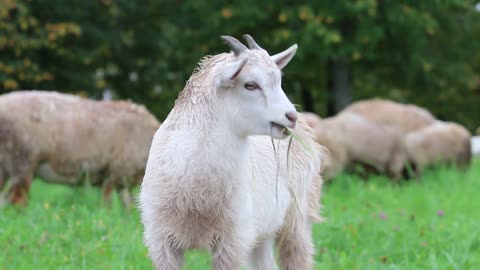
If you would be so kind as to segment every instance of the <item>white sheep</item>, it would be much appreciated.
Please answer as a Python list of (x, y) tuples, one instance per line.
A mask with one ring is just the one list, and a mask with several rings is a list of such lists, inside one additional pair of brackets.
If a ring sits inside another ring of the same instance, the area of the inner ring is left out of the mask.
[(471, 149), (472, 155), (480, 155), (480, 136), (475, 136), (471, 137)]
[(0, 192), (8, 179), (11, 185), (7, 195), (11, 203), (26, 204), (31, 183), (34, 175), (39, 176), (45, 181), (73, 185), (81, 184), (87, 175), (92, 185), (103, 185), (104, 199), (109, 200), (112, 190), (121, 191), (123, 204), (128, 208), (131, 203), (131, 189), (139, 185), (143, 176), (150, 146), (154, 134), (160, 125), (158, 121), (145, 107), (126, 101), (96, 101), (56, 92), (38, 91), (17, 91), (0, 96)]
[(376, 99), (370, 99), (358, 101), (351, 104), (340, 113), (351, 112), (356, 113), (362, 116), (368, 120), (386, 127), (396, 130), (404, 135), (408, 133), (428, 126), (434, 123), (436, 119), (428, 110), (413, 104), (405, 104), (387, 100), (375, 98)]
[(324, 146), (330, 151), (331, 155), (330, 163), (326, 167), (325, 171), (327, 180), (339, 173), (342, 169), (348, 165), (359, 164), (369, 167), (375, 171), (387, 174), (395, 179), (399, 179), (402, 175), (402, 171), (407, 161), (407, 154), (403, 139), (398, 131), (381, 125), (368, 120), (362, 116), (352, 112), (343, 112), (333, 117), (325, 118), (320, 121), (315, 127), (314, 132), (316, 135), (317, 142)]
[(322, 118), (316, 114), (312, 112), (302, 112), (303, 117), (309, 126), (313, 129), (314, 129), (317, 124), (322, 120)]
[(442, 163), (452, 163), (461, 167), (466, 167), (470, 164), (471, 158), (471, 134), (466, 128), (456, 123), (450, 122), (445, 122), (437, 120), (434, 124), (410, 133), (405, 136), (405, 141), (410, 161), (413, 163), (417, 173), (421, 173), (424, 168), (431, 165)]
[(271, 56), (257, 45), (250, 36), (245, 34), (250, 50), (233, 37), (223, 36), (223, 40), (230, 45), (233, 53), (224, 53), (203, 59), (198, 68), (192, 75), (176, 101), (174, 107), (154, 137), (140, 194), (141, 219), (144, 226), (144, 239), (150, 258), (157, 269), (181, 269), (185, 251), (195, 248), (210, 250), (213, 254), (213, 269), (276, 269), (274, 254), (274, 242), (276, 238), (282, 269), (312, 269), (314, 248), (311, 237), (311, 225), (316, 214), (321, 186), (320, 170), (323, 148), (314, 142), (310, 127), (300, 119), (294, 132), (299, 138), (292, 142), (288, 153), (288, 141), (284, 140), (288, 135), (287, 128), (294, 128), (297, 121), (296, 110), (281, 88), (281, 69), (286, 66), (296, 52), (297, 44), (280, 53)]

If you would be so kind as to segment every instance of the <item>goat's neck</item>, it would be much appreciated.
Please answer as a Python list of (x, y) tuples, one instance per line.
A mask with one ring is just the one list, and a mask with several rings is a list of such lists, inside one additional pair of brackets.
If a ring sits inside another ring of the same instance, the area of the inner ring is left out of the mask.
[(213, 164), (230, 164), (238, 166), (246, 162), (248, 151), (248, 136), (240, 136), (234, 133), (230, 128), (230, 123), (221, 119), (217, 119), (209, 128), (208, 132), (202, 131), (199, 139), (202, 144), (202, 151), (204, 151), (206, 159), (212, 158)]
[(179, 131), (180, 136), (179, 140), (187, 142), (188, 148), (184, 150), (191, 153), (194, 158), (191, 159), (186, 155), (188, 171), (193, 169), (192, 174), (202, 174), (214, 171), (221, 172), (225, 174), (238, 173), (238, 169), (244, 169), (249, 159), (249, 144), (248, 136), (242, 136), (235, 132), (236, 129), (234, 120), (228, 118), (225, 114), (225, 110), (230, 109), (218, 104), (198, 104), (189, 103), (185, 104), (180, 104), (179, 108), (173, 110), (171, 114), (163, 125), (168, 128)]

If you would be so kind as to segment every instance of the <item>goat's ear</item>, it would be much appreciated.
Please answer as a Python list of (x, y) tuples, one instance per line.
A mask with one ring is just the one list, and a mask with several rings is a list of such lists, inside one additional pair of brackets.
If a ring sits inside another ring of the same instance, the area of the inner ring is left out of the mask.
[(226, 88), (233, 86), (234, 82), (234, 81), (242, 71), (245, 66), (247, 62), (247, 58), (242, 59), (233, 63), (230, 63), (221, 68), (221, 71), (219, 75), (215, 81), (216, 81), (217, 86), (222, 87), (228, 87)]
[(234, 80), (240, 73), (246, 64), (247, 62), (247, 58), (245, 58), (239, 62), (232, 64), (228, 69), (227, 67), (227, 71), (226, 75), (230, 75), (227, 77), (231, 80)]
[(223, 86), (230, 85), (234, 82), (232, 81), (235, 80), (241, 72), (245, 66), (247, 62), (247, 58), (245, 58), (241, 60), (236, 62), (225, 65), (222, 69), (221, 74), (218, 79), (219, 79), (218, 83)]
[(271, 56), (271, 58), (277, 65), (279, 69), (283, 69), (290, 61), (295, 54), (298, 47), (297, 44), (295, 44), (293, 45), (284, 51), (277, 54)]

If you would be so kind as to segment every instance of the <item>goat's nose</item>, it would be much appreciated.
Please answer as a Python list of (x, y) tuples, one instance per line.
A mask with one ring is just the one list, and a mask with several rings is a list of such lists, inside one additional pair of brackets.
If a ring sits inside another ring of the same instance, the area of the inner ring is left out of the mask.
[(294, 126), (296, 122), (298, 117), (297, 118), (297, 113), (292, 111), (291, 112), (287, 112), (285, 115), (287, 119), (293, 123)]

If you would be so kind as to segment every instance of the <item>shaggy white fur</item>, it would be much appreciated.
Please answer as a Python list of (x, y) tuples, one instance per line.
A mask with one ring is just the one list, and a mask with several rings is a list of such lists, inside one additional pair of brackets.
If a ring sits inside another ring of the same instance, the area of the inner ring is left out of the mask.
[(189, 80), (177, 100), (173, 109), (154, 137), (140, 195), (140, 205), (142, 221), (144, 225), (144, 240), (156, 269), (181, 269), (184, 252), (192, 248), (206, 249), (213, 253), (213, 269), (276, 269), (274, 254), (274, 243), (276, 238), (280, 254), (279, 258), (283, 269), (312, 269), (313, 244), (311, 238), (311, 225), (317, 214), (321, 187), (320, 168), (324, 150), (314, 140), (310, 129), (304, 121), (300, 119), (295, 132), (302, 142), (293, 140), (289, 150), (288, 140), (272, 140), (286, 138), (284, 127), (294, 128), (297, 118), (295, 109), (282, 90), (280, 68), (284, 67), (293, 56), (296, 49), (296, 45), (272, 57), (263, 49), (246, 49), (242, 51), (205, 58)]

